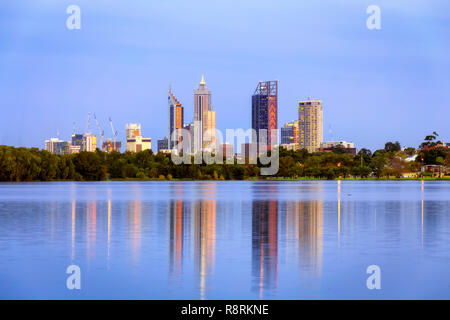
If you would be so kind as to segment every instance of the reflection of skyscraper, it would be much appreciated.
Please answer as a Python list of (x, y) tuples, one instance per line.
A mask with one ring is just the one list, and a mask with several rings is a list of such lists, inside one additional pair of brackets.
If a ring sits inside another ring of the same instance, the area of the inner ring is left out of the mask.
[(308, 201), (306, 202), (298, 202), (294, 207), (294, 212), (297, 216), (295, 220), (298, 221), (298, 235), (299, 239), (300, 261), (301, 265), (312, 272), (320, 275), (322, 264), (323, 238), (323, 201)]
[(200, 296), (201, 300), (205, 298), (206, 287), (206, 283), (208, 275), (214, 266), (215, 254), (216, 219), (216, 200), (201, 200), (194, 203), (194, 244), (195, 266), (196, 272), (199, 276)]
[(185, 212), (182, 199), (175, 201), (171, 201), (169, 205), (169, 260), (170, 274), (179, 274), (181, 269), (183, 255), (184, 237), (184, 226)]
[(97, 203), (95, 202), (91, 202), (86, 205), (87, 217), (86, 221), (87, 239), (87, 254), (89, 259), (91, 255), (95, 256), (95, 252), (96, 251), (91, 252), (91, 246), (95, 251), (96, 244), (96, 237), (97, 215)]
[[(215, 142), (216, 116), (215, 112), (212, 107), (211, 100), (211, 92), (206, 86), (203, 75), (202, 79), (197, 90), (194, 91), (194, 125), (196, 126), (194, 136), (194, 152), (195, 152), (213, 147)], [(206, 137), (206, 133), (210, 133), (210, 137)]]
[(134, 201), (132, 202), (128, 202), (126, 206), (127, 220), (126, 218), (127, 224), (127, 233), (128, 237), (131, 241), (133, 259), (137, 261), (140, 247), (141, 231), (141, 201)]
[(278, 202), (274, 200), (272, 201), (254, 201), (252, 208), (252, 258), (253, 290), (258, 290), (261, 299), (263, 297), (263, 292), (267, 289), (273, 289), (277, 287), (278, 275)]
[[(277, 142), (277, 137), (273, 142), (271, 136), (271, 131), (278, 128), (277, 124), (278, 102), (277, 104), (278, 92), (278, 81), (267, 81), (263, 82), (259, 82), (257, 87), (252, 97), (252, 129), (256, 131), (256, 135), (252, 138), (254, 143), (262, 143), (267, 145), (268, 150), (273, 143), (274, 146)], [(266, 130), (267, 136), (260, 136), (260, 130)], [(258, 152), (260, 150), (258, 145)]]
[(184, 118), (183, 106), (181, 104), (175, 97), (169, 89), (168, 96), (169, 120), (168, 149), (172, 149), (177, 143), (181, 141), (181, 129), (183, 128)]

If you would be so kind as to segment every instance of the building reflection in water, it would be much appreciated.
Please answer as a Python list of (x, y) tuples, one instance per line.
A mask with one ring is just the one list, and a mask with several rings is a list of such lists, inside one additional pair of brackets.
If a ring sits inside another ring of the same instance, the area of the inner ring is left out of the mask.
[(337, 198), (338, 204), (338, 232), (337, 230), (338, 236), (338, 247), (340, 247), (340, 235), (341, 217), (341, 180), (338, 180), (338, 192), (337, 190), (338, 196), (338, 200)]
[[(272, 290), (277, 288), (278, 284), (278, 200), (254, 200), (252, 204), (252, 290), (258, 292), (260, 299), (263, 299), (263, 293), (267, 290)], [(278, 192), (278, 185), (274, 184), (269, 186), (269, 192), (271, 196), (275, 196)]]
[(263, 297), (263, 292), (267, 289), (271, 290), (276, 288), (278, 284), (278, 201), (274, 200), (266, 201), (253, 201), (252, 212), (252, 272), (253, 278), (252, 289), (258, 292), (261, 300)]
[(87, 220), (86, 218), (87, 241), (87, 255), (89, 259), (93, 257), (95, 257), (96, 237), (97, 229), (97, 203), (94, 201), (86, 203), (86, 214)]
[(184, 204), (183, 200), (176, 200), (170, 202), (168, 207), (169, 211), (168, 216), (169, 214), (169, 274), (171, 278), (175, 276), (179, 276), (181, 271), (183, 255), (184, 243), (184, 237), (186, 221), (185, 220), (187, 215), (186, 208)]
[(141, 235), (141, 202), (138, 200), (130, 202), (127, 202), (126, 207), (126, 227), (127, 239), (132, 243), (130, 243), (132, 251), (132, 256), (135, 263), (137, 263), (139, 259), (139, 254)]
[[(216, 200), (210, 198), (196, 201), (193, 204), (193, 217), (194, 239), (194, 243), (195, 271), (199, 280), (200, 298), (205, 300), (206, 296), (207, 283), (208, 277), (212, 272), (214, 268), (215, 256), (216, 226)], [(216, 183), (211, 182), (203, 189), (210, 195), (215, 192)]]
[(74, 199), (72, 202), (72, 206), (71, 225), (71, 256), (72, 262), (75, 258), (75, 243), (76, 225), (76, 202)]
[(306, 201), (304, 202), (298, 202), (293, 213), (297, 215), (295, 220), (298, 221), (298, 239), (300, 259), (300, 265), (304, 270), (308, 270), (312, 275), (319, 276), (321, 275), (322, 268), (323, 246), (323, 201)]
[[(321, 277), (323, 258), (323, 229), (324, 205), (322, 200), (308, 201), (299, 201), (255, 200), (252, 206), (252, 290), (258, 293), (260, 299), (266, 298), (268, 294), (276, 295), (278, 287), (278, 275), (279, 241), (284, 238), (286, 242), (286, 263), (291, 263), (287, 260), (297, 256), (301, 270), (307, 271), (309, 275)], [(271, 197), (277, 193), (277, 187), (275, 184), (270, 192)], [(285, 234), (278, 234), (278, 232), (285, 232)]]

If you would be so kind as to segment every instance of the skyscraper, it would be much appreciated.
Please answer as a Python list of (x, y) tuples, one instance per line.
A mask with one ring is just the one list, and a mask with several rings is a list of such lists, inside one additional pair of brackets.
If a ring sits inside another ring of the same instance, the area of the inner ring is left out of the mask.
[[(202, 74), (202, 79), (197, 90), (194, 91), (194, 152), (214, 148), (215, 144), (216, 116), (211, 104), (211, 91), (207, 87)], [(209, 129), (209, 139), (206, 139), (205, 135)]]
[(180, 142), (182, 138), (182, 134), (181, 131), (183, 127), (184, 117), (184, 109), (180, 102), (174, 96), (170, 89), (168, 93), (168, 98), (169, 120), (169, 126), (168, 145), (168, 149), (172, 149), (177, 143), (176, 141)]
[(299, 133), (298, 135), (299, 127), (299, 121), (297, 120), (298, 121), (294, 121), (284, 124), (284, 125), (281, 129), (281, 144), (287, 145), (288, 144), (293, 144), (295, 145), (294, 149), (298, 149), (299, 139)]
[[(278, 81), (271, 81), (259, 82), (257, 87), (252, 97), (252, 129), (256, 131), (256, 133), (253, 137), (253, 142), (258, 144), (258, 153), (260, 153), (259, 143), (263, 143), (267, 145), (267, 150), (270, 150), (272, 145), (277, 144), (277, 135), (276, 137), (278, 105), (277, 103), (278, 93)], [(260, 130), (266, 130), (267, 134), (265, 138), (262, 136)], [(272, 133), (275, 134), (272, 138), (271, 131), (276, 130)], [(274, 138), (274, 141), (271, 140)]]
[(320, 144), (323, 140), (323, 116), (322, 101), (318, 100), (312, 100), (311, 101), (309, 97), (308, 100), (299, 102), (299, 149), (306, 149), (310, 152), (315, 152), (319, 150)]

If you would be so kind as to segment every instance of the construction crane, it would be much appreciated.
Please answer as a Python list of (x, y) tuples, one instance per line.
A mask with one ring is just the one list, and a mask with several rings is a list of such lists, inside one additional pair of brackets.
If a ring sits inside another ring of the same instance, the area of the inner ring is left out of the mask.
[(90, 133), (90, 112), (88, 112), (87, 127), (87, 133)]
[(112, 130), (113, 136), (113, 150), (117, 151), (116, 148), (116, 140), (118, 133), (118, 132), (114, 130), (114, 128), (111, 117), (109, 117), (110, 125)]
[(95, 113), (93, 114), (96, 124), (100, 137), (100, 142), (101, 150), (103, 150), (103, 140), (104, 132), (101, 128), (99, 123), (96, 117)]

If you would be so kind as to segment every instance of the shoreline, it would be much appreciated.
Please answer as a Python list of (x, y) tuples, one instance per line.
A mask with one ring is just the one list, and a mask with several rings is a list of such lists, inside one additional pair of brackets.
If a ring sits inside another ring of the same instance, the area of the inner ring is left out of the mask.
[(307, 177), (297, 178), (277, 177), (260, 179), (256, 178), (240, 179), (226, 179), (222, 180), (208, 179), (160, 179), (144, 179), (134, 178), (118, 179), (96, 180), (48, 180), (44, 181), (40, 180), (28, 181), (0, 181), (0, 183), (23, 183), (40, 182), (44, 183), (49, 182), (129, 182), (144, 182), (148, 181), (155, 182), (181, 182), (185, 181), (196, 182), (226, 182), (233, 181), (237, 182), (246, 181), (250, 181), (261, 182), (266, 181), (270, 182), (279, 181), (345, 181), (446, 181), (450, 182), (450, 176), (439, 178), (435, 177), (415, 178), (348, 178), (332, 179)]

